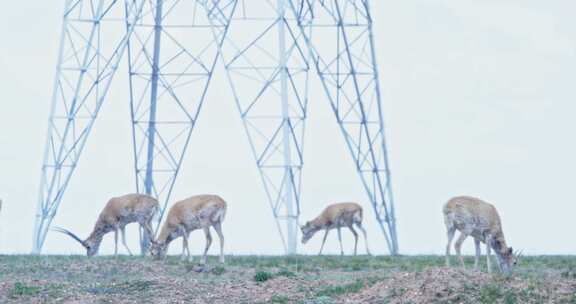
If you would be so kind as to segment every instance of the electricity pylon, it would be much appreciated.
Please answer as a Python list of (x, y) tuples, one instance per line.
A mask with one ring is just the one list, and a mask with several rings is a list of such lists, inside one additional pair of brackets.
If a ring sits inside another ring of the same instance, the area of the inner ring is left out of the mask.
[(134, 162), (137, 192), (149, 194), (159, 199), (163, 215), (171, 194), (214, 71), (219, 49), (237, 1), (131, 0), (120, 1), (114, 0), (85, 1), (81, 0), (68, 0), (65, 5), (61, 42), (42, 173), (34, 240), (34, 253), (40, 252), (52, 221), (62, 201), (64, 192), (76, 168), (80, 156), (101, 107), (106, 99), (110, 85), (124, 52), (128, 58), (130, 103), (133, 132)]
[[(123, 4), (116, 0), (66, 0), (62, 32), (41, 180), (34, 240), (34, 252), (39, 253), (99, 112), (106, 99), (112, 80), (124, 54), (127, 55), (136, 183), (136, 191), (156, 196), (161, 203), (161, 216), (166, 209), (195, 125), (202, 107), (220, 55), (262, 178), (262, 182), (286, 252), (291, 255), (297, 251), (297, 226), (301, 203), (301, 174), (304, 162), (304, 132), (307, 113), (310, 71), (318, 75), (353, 158), (391, 253), (398, 253), (393, 200), (391, 187), (371, 17), (368, 1), (274, 0), (250, 1), (236, 0), (125, 0)], [(142, 240), (142, 253), (148, 240)]]

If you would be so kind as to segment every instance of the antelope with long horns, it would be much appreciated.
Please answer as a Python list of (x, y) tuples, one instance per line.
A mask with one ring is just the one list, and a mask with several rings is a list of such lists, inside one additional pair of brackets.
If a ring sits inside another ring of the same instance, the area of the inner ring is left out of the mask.
[(169, 244), (178, 237), (182, 237), (183, 241), (182, 255), (182, 259), (185, 259), (185, 252), (190, 260), (190, 251), (188, 245), (188, 236), (194, 230), (203, 229), (206, 239), (206, 245), (203, 254), (201, 263), (206, 264), (206, 256), (212, 242), (212, 238), (210, 232), (210, 227), (214, 228), (220, 239), (220, 262), (224, 264), (224, 237), (222, 231), (222, 223), (225, 217), (227, 205), (225, 201), (220, 197), (216, 195), (197, 195), (175, 203), (170, 209), (160, 232), (156, 240), (152, 242), (150, 250), (152, 256), (158, 259), (165, 257)]
[(63, 233), (73, 238), (86, 248), (88, 257), (97, 254), (104, 235), (113, 231), (115, 239), (115, 256), (118, 252), (118, 232), (121, 231), (122, 243), (130, 255), (133, 255), (126, 243), (125, 234), (125, 225), (132, 223), (138, 223), (143, 230), (143, 241), (149, 243), (152, 239), (153, 234), (151, 224), (152, 220), (159, 210), (159, 203), (155, 198), (142, 194), (129, 194), (122, 196), (110, 199), (101, 212), (91, 233), (87, 239), (83, 240), (73, 233), (65, 229), (56, 227), (52, 230)]
[(494, 206), (477, 198), (466, 196), (459, 196), (451, 199), (445, 204), (443, 209), (444, 219), (447, 230), (448, 242), (446, 248), (446, 265), (450, 266), (450, 250), (451, 244), (457, 229), (461, 233), (455, 244), (456, 253), (460, 261), (462, 267), (464, 267), (464, 263), (461, 253), (461, 247), (465, 239), (469, 236), (474, 237), (476, 251), (474, 268), (477, 269), (481, 252), (480, 243), (486, 243), (486, 255), (488, 272), (491, 272), (490, 255), (492, 249), (494, 250), (498, 260), (498, 265), (501, 271), (506, 274), (510, 273), (517, 262), (520, 254), (514, 252), (512, 248), (507, 246), (502, 229), (500, 217)]
[(325, 232), (319, 254), (321, 255), (327, 237), (330, 230), (335, 228), (337, 229), (341, 252), (341, 256), (344, 254), (341, 236), (341, 227), (348, 227), (353, 234), (355, 239), (354, 252), (355, 256), (357, 253), (358, 235), (354, 228), (354, 224), (362, 231), (365, 241), (367, 254), (370, 254), (368, 246), (366, 230), (362, 227), (363, 209), (358, 203), (338, 203), (327, 206), (320, 215), (314, 219), (301, 226), (301, 230), (303, 235), (302, 240), (303, 245), (309, 240), (310, 240), (315, 233), (321, 230), (325, 230)]

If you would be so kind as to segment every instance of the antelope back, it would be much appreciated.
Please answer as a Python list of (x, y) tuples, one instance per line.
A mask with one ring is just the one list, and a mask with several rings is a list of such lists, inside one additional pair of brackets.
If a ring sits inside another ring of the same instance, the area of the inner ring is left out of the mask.
[(465, 196), (451, 198), (444, 207), (444, 212), (446, 224), (450, 226), (453, 225), (460, 230), (479, 231), (489, 231), (492, 235), (501, 234), (501, 229), (500, 218), (494, 206), (479, 199)]
[(226, 212), (226, 204), (223, 199), (216, 195), (197, 195), (175, 203), (168, 212), (164, 226), (166, 229), (166, 233), (171, 233), (167, 230), (174, 229), (177, 227), (185, 227), (188, 231), (211, 225), (217, 221), (222, 221)]
[(329, 207), (325, 208), (320, 217), (324, 225), (329, 226), (337, 225), (348, 224), (359, 221), (361, 221), (362, 215), (362, 207), (356, 203), (337, 203), (327, 206)]
[(110, 199), (100, 215), (100, 219), (111, 224), (115, 225), (118, 220), (121, 224), (125, 224), (133, 222), (139, 222), (147, 219), (151, 219), (159, 209), (159, 204), (157, 200), (147, 195), (141, 194), (129, 194), (122, 196)]

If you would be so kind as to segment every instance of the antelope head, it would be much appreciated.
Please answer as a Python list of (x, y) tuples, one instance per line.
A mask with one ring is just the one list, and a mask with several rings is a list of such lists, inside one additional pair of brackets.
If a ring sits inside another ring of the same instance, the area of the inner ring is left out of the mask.
[(95, 255), (98, 251), (100, 243), (98, 240), (94, 240), (93, 238), (88, 238), (87, 240), (83, 240), (73, 233), (68, 230), (59, 227), (55, 227), (51, 230), (62, 233), (69, 236), (78, 242), (85, 248), (87, 252), (87, 256), (91, 256)]
[(510, 247), (505, 250), (505, 252), (499, 255), (498, 254), (499, 258), (500, 269), (501, 269), (503, 273), (508, 275), (511, 273), (513, 269), (516, 265), (521, 254), (517, 252), (514, 252), (513, 248), (511, 247)]
[(309, 221), (305, 223), (307, 224), (301, 226), (302, 238), (302, 244), (306, 244), (316, 232), (319, 229), (310, 221)]
[(498, 260), (498, 264), (500, 269), (504, 274), (509, 275), (512, 271), (521, 256), (521, 251), (514, 252), (513, 248), (511, 247), (502, 246), (503, 242), (496, 240), (495, 239), (494, 244), (496, 255)]

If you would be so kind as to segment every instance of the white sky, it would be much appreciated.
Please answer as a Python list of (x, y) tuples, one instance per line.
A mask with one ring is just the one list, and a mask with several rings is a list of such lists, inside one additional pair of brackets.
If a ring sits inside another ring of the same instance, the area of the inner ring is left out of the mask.
[[(397, 208), (398, 229), (401, 252), (408, 254), (443, 253), (446, 238), (441, 213), (442, 204), (452, 196), (464, 194), (477, 196), (495, 204), (500, 212), (509, 244), (530, 254), (575, 254), (576, 250), (573, 192), (576, 168), (575, 156), (576, 70), (576, 2), (569, 0), (530, 1), (413, 0), (409, 1), (372, 1), (388, 138)], [(0, 253), (26, 253), (30, 251), (40, 169), (58, 43), (63, 1), (11, 1), (0, 13), (0, 197), (4, 199), (4, 207), (0, 216)], [(283, 251), (240, 120), (223, 73), (214, 80), (173, 197), (177, 199), (200, 193), (218, 193), (230, 203), (225, 228), (227, 252), (237, 254), (279, 254)], [(55, 222), (84, 236), (90, 231), (99, 212), (109, 197), (134, 191), (128, 104), (125, 100), (125, 70), (121, 69), (99, 118)], [(371, 248), (377, 253), (387, 253), (386, 247), (326, 100), (320, 95), (311, 102), (306, 147), (302, 221), (315, 216), (327, 203), (350, 200), (360, 201), (366, 210), (365, 217)], [(71, 240), (53, 233), (47, 239), (45, 253), (82, 253), (83, 249)], [(316, 254), (322, 236), (317, 236), (299, 252)], [(193, 251), (199, 253), (204, 244), (202, 232), (193, 233)], [(327, 244), (327, 252), (338, 253), (337, 237), (334, 231)], [(101, 253), (112, 253), (113, 238), (112, 233), (105, 238)], [(137, 250), (136, 227), (130, 227), (129, 246)], [(344, 232), (347, 253), (352, 250), (352, 236)], [(180, 241), (171, 247), (174, 252), (180, 252)]]

